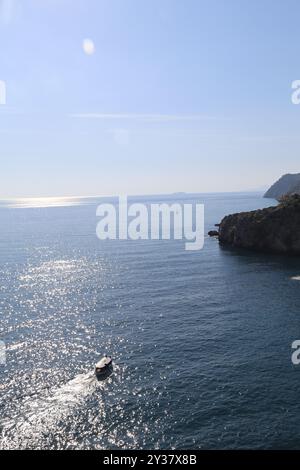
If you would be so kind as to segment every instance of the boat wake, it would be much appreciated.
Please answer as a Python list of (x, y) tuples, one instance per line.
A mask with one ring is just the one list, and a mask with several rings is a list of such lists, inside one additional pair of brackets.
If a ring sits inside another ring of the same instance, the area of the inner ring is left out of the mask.
[(24, 397), (17, 411), (8, 418), (1, 419), (1, 449), (38, 448), (42, 448), (46, 437), (53, 430), (59, 428), (60, 424), (70, 421), (73, 413), (84, 404), (84, 401), (94, 392), (105, 388), (107, 382), (98, 382), (93, 372), (91, 372), (79, 375), (65, 384), (52, 390), (44, 393), (44, 396), (34, 397)]

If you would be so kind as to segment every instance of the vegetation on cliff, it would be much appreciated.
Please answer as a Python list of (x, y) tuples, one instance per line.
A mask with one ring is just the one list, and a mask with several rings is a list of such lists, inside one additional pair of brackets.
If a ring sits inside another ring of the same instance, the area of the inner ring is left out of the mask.
[(278, 200), (282, 197), (288, 195), (296, 194), (300, 194), (300, 174), (287, 174), (282, 176), (278, 181), (274, 183), (264, 196), (266, 198), (273, 198)]
[(277, 206), (249, 212), (244, 212), (226, 216), (221, 222), (219, 230), (219, 238), (220, 244), (240, 248), (244, 248), (257, 251), (277, 253), (294, 254), (300, 255), (300, 195), (295, 194), (293, 195), (284, 197)]

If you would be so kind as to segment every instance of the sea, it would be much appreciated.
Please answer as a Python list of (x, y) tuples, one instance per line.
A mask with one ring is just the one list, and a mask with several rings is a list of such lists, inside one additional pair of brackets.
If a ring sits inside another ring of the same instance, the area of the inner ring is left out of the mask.
[[(292, 343), (300, 338), (300, 258), (260, 254), (221, 248), (216, 238), (205, 237), (204, 249), (197, 251), (185, 251), (183, 240), (99, 240), (96, 235), (96, 209), (102, 198), (50, 198), (48, 199), (0, 200), (0, 335), (3, 363), (0, 367), (0, 449), (300, 449), (300, 367), (292, 363)], [(275, 205), (276, 201), (262, 198), (262, 193), (180, 194), (131, 198), (134, 202), (199, 203), (205, 205), (205, 233), (227, 214)], [(105, 354), (113, 355), (114, 371), (105, 381), (98, 381), (94, 375), (94, 364)]]

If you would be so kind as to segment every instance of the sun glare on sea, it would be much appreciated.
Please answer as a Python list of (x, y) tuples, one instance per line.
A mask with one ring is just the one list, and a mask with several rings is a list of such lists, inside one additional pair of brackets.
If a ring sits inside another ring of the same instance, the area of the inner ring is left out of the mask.
[(71, 197), (40, 197), (38, 198), (22, 198), (6, 200), (0, 201), (0, 206), (4, 207), (17, 208), (35, 208), (58, 207), (75, 206), (81, 204), (81, 198)]

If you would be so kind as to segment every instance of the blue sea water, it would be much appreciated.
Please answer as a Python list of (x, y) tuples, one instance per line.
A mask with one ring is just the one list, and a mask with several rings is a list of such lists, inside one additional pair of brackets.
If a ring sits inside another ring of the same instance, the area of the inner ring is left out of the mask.
[[(197, 252), (185, 252), (183, 241), (99, 241), (95, 235), (97, 198), (61, 200), (47, 204), (30, 201), (0, 201), (0, 339), (6, 342), (7, 362), (0, 369), (0, 448), (91, 449), (168, 448), (183, 449), (300, 448), (300, 398), (299, 394), (300, 366), (293, 366), (291, 360), (291, 343), (300, 337), (300, 283), (293, 279), (300, 275), (300, 259), (220, 249), (217, 240), (206, 238), (204, 249)], [(206, 232), (226, 214), (268, 206), (276, 202), (263, 199), (260, 193), (239, 194), (181, 195), (139, 198), (143, 202), (197, 202), (205, 204)], [(99, 382), (94, 378), (93, 365), (105, 353), (113, 354), (115, 363), (114, 372), (106, 382)]]

